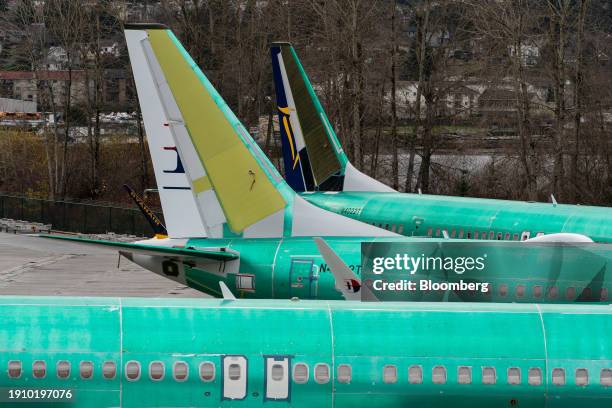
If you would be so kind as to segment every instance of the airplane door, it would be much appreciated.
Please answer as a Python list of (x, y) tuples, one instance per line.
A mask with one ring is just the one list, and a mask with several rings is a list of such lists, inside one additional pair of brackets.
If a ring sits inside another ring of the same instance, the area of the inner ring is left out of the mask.
[(239, 400), (246, 398), (247, 388), (247, 359), (243, 356), (229, 355), (223, 357), (223, 399)]
[(530, 231), (523, 231), (521, 235), (521, 241), (524, 241), (530, 238)]
[(265, 400), (277, 400), (289, 401), (289, 396), (290, 372), (289, 368), (290, 364), (290, 360), (288, 356), (264, 356), (265, 362)]
[(290, 280), (290, 297), (297, 297), (301, 299), (309, 299), (316, 298), (317, 292), (317, 277), (313, 273), (313, 259), (292, 259), (291, 262), (289, 278)]

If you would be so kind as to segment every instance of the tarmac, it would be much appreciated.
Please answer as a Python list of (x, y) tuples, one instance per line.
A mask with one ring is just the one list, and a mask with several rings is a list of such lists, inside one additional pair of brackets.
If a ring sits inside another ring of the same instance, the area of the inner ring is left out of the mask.
[(0, 233), (0, 295), (65, 296), (103, 296), (128, 297), (209, 297), (200, 292), (178, 284), (146, 270), (122, 257), (118, 266), (119, 255), (115, 249), (49, 239), (25, 234)]

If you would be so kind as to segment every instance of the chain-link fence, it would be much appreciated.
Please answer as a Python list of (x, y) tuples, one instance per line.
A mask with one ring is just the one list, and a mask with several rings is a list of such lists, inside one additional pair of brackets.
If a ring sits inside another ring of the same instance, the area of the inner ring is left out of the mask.
[[(102, 233), (113, 232), (119, 234), (129, 234), (139, 236), (148, 236), (153, 235), (152, 229), (139, 209), (89, 203), (82, 203), (66, 201), (56, 201), (0, 194), (0, 218), (5, 218), (50, 224), (54, 230), (87, 233)], [(162, 220), (164, 216), (159, 212), (154, 213)]]

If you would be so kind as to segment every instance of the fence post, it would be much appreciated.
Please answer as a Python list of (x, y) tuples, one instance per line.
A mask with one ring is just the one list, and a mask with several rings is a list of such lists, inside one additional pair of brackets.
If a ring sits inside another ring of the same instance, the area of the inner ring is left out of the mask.
[(87, 230), (87, 205), (83, 205), (84, 212), (83, 219), (83, 228), (82, 232), (84, 233), (88, 233)]
[(20, 204), (20, 220), (23, 220), (24, 216), (24, 205), (25, 197), (21, 197)]
[(134, 211), (130, 211), (131, 217), (131, 223), (132, 229), (131, 227), (132, 233), (132, 235), (136, 235), (135, 232), (135, 222)]
[(111, 232), (112, 230), (112, 206), (109, 206), (108, 209), (109, 209), (108, 214), (108, 225), (107, 232)]

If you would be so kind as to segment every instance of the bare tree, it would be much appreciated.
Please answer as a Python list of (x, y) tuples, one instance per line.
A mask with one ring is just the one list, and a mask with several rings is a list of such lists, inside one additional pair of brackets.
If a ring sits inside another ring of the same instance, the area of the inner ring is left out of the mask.
[[(534, 23), (534, 3), (529, 0), (505, 1), (474, 1), (468, 0), (466, 4), (472, 20), (473, 34), (481, 38), (486, 46), (484, 58), (488, 59), (485, 63), (490, 75), (498, 79), (507, 75), (511, 78), (515, 98), (516, 122), (520, 142), (519, 155), (527, 198), (531, 200), (537, 200), (537, 173), (536, 164), (538, 160), (532, 133), (532, 122), (531, 103), (524, 57), (524, 49), (532, 44)], [(502, 68), (508, 66), (507, 71)]]
[(53, 38), (63, 49), (66, 54), (66, 61), (65, 66), (67, 73), (67, 78), (64, 82), (63, 104), (64, 106), (64, 131), (62, 147), (60, 172), (59, 181), (59, 191), (61, 196), (65, 197), (67, 192), (68, 166), (68, 146), (70, 137), (71, 119), (72, 115), (71, 106), (73, 99), (73, 89), (74, 71), (77, 66), (79, 53), (79, 49), (82, 45), (86, 21), (84, 9), (81, 4), (68, 0), (50, 0), (45, 3), (45, 12), (47, 16), (48, 29)]

